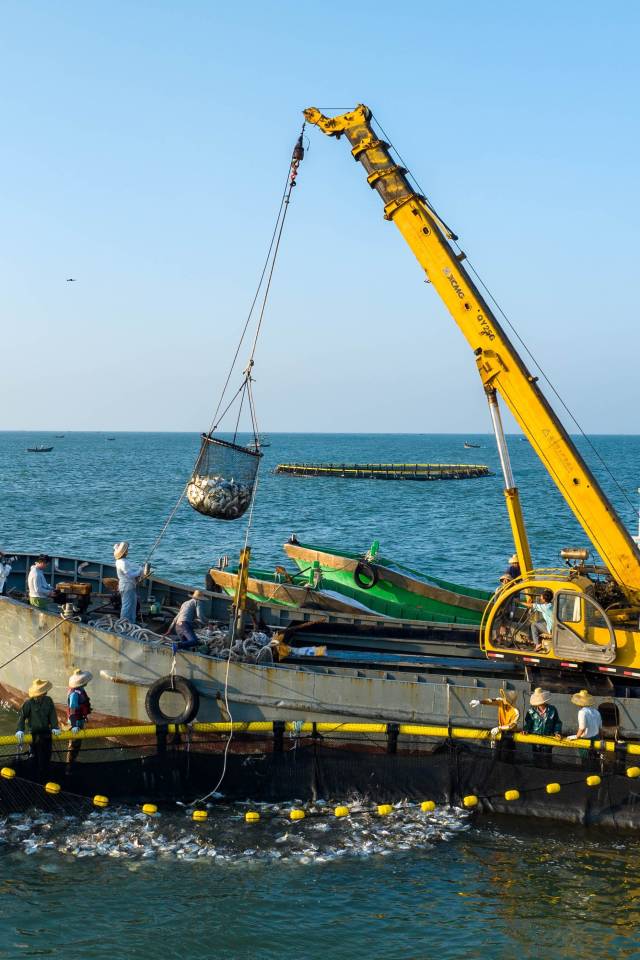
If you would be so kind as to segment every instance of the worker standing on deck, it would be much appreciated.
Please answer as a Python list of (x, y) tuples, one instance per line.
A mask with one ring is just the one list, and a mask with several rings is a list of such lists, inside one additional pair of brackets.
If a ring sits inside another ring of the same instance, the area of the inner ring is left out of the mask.
[[(524, 718), (523, 734), (531, 734), (548, 737), (553, 736), (557, 739), (562, 739), (562, 724), (556, 707), (550, 703), (551, 693), (540, 688), (536, 688), (530, 699), (530, 706)], [(552, 746), (533, 744), (532, 749), (534, 755), (546, 762), (551, 759)]]
[(498, 706), (498, 724), (491, 731), (491, 747), (495, 746), (497, 738), (500, 737), (500, 754), (513, 754), (514, 746), (512, 737), (520, 717), (520, 713), (516, 706), (517, 698), (517, 691), (513, 690), (507, 691), (500, 689), (498, 698), (470, 699), (470, 706), (475, 708), (481, 705), (487, 705)]
[(20, 747), (24, 739), (25, 725), (28, 725), (32, 738), (31, 751), (34, 761), (37, 779), (45, 780), (47, 774), (52, 752), (52, 735), (60, 734), (55, 707), (51, 698), (46, 695), (52, 685), (48, 680), (34, 679), (28, 691), (29, 698), (24, 702), (19, 712), (16, 736)]
[(174, 629), (180, 641), (173, 645), (175, 649), (187, 649), (195, 647), (199, 642), (194, 630), (195, 622), (204, 623), (204, 619), (201, 602), (203, 595), (200, 590), (195, 590), (190, 598), (182, 603), (176, 616), (166, 631), (167, 636)]
[(594, 698), (584, 689), (571, 697), (571, 702), (579, 707), (578, 716), (578, 729), (576, 734), (567, 737), (568, 741), (582, 739), (590, 741), (589, 748), (580, 747), (578, 751), (583, 768), (589, 767), (596, 758), (593, 742), (601, 737), (602, 719), (601, 713), (594, 705)]
[(50, 584), (46, 580), (44, 573), (46, 566), (49, 561), (49, 557), (45, 555), (39, 555), (31, 567), (28, 577), (29, 604), (33, 606), (47, 611), (49, 605), (48, 601), (53, 595), (53, 591)]
[(9, 557), (1, 550), (0, 551), (0, 595), (4, 594), (4, 589), (6, 581), (10, 574), (12, 569), (11, 561), (15, 558)]
[(140, 579), (147, 574), (146, 565), (143, 567), (133, 564), (128, 558), (129, 544), (127, 540), (114, 544), (113, 552), (118, 579), (121, 602), (121, 618), (132, 623), (136, 623), (138, 597), (137, 592), (137, 586)]
[[(86, 685), (92, 680), (92, 674), (88, 671), (82, 671), (76, 668), (68, 680), (67, 713), (72, 733), (78, 733), (84, 729), (86, 721), (92, 709), (90, 699), (85, 689)], [(68, 773), (81, 748), (81, 740), (69, 740), (66, 761), (66, 768)]]
[(499, 582), (504, 586), (521, 576), (521, 572), (517, 554), (512, 554), (508, 561), (508, 565), (505, 571), (499, 579)]

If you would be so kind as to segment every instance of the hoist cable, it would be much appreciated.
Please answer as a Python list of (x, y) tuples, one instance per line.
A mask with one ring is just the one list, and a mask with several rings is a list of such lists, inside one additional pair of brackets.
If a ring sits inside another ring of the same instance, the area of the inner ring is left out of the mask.
[[(208, 432), (209, 436), (233, 404), (240, 393), (242, 393), (234, 439), (237, 435), (245, 391), (249, 396), (249, 404), (256, 445), (259, 440), (254, 404), (250, 386), (252, 365), (258, 338), (265, 312), (267, 299), (270, 288), (289, 203), (300, 163), (304, 156), (303, 138), (306, 123), (303, 123), (301, 131), (293, 151), (273, 231), (271, 236), (267, 253), (256, 290), (213, 418)], [(248, 364), (243, 381), (216, 423), (216, 420), (237, 361), (238, 356), (267, 275), (268, 279), (261, 307), (258, 324)], [(147, 565), (157, 549), (185, 497), (191, 476), (186, 481), (176, 502), (163, 525), (147, 556)], [(257, 481), (251, 499), (251, 515), (252, 517)]]
[[(480, 275), (467, 256), (465, 256), (467, 265), (532, 362), (586, 442), (594, 455), (632, 509), (634, 514), (634, 520), (637, 516), (637, 509), (625, 490), (580, 424), (575, 416), (521, 336)], [(372, 119), (376, 124), (383, 136), (406, 170), (408, 176), (414, 183), (420, 195), (424, 197), (431, 209), (435, 211), (430, 200), (415, 176), (409, 169), (407, 163), (392, 143), (386, 132), (378, 120), (372, 115)], [(456, 247), (458, 252), (463, 253), (456, 238), (451, 240), (452, 246)]]
[(297, 148), (302, 145), (302, 140), (306, 123), (304, 123), (290, 163), (274, 227), (266, 256), (255, 293), (238, 342), (220, 398), (209, 429), (209, 435), (213, 432), (222, 418), (216, 420), (237, 361), (241, 347), (251, 320), (268, 272), (268, 278), (266, 290), (264, 295), (255, 337), (250, 356), (250, 366), (254, 355), (265, 309), (281, 238), (292, 190), (296, 183), (295, 176), (302, 156), (297, 156)]

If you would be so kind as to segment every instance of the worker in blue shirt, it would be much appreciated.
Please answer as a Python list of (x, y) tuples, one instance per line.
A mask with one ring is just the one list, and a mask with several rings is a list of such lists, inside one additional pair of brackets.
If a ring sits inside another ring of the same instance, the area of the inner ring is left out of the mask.
[(527, 599), (527, 605), (533, 613), (537, 613), (541, 615), (541, 620), (532, 619), (530, 626), (531, 635), (536, 652), (543, 651), (544, 647), (542, 640), (544, 634), (552, 635), (553, 627), (553, 592), (546, 588), (542, 593), (541, 598), (542, 602), (534, 602), (530, 595)]

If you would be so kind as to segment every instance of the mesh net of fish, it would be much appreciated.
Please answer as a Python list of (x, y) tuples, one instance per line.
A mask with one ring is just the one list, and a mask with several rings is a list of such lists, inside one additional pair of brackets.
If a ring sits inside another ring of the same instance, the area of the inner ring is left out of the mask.
[(200, 452), (186, 491), (187, 500), (193, 509), (208, 517), (225, 520), (236, 520), (245, 513), (251, 502), (260, 459), (262, 455), (256, 445), (248, 447), (203, 434)]

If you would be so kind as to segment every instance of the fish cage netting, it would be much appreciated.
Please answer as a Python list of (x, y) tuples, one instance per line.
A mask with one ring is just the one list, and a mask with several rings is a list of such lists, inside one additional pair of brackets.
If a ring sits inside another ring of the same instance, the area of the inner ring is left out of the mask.
[(225, 520), (235, 520), (242, 516), (250, 505), (256, 481), (261, 454), (257, 447), (244, 447), (235, 443), (203, 434), (201, 448), (186, 491), (187, 500), (193, 509), (208, 517)]

